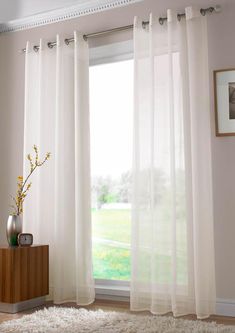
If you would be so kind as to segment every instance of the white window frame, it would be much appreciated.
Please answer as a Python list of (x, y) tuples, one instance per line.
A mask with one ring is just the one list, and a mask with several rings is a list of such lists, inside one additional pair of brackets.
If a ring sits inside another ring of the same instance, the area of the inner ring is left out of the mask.
[[(133, 59), (133, 40), (128, 40), (126, 41), (104, 45), (96, 47), (90, 49), (90, 57), (89, 66), (95, 66), (95, 65), (112, 63), (120, 61), (130, 60)], [(119, 301), (124, 301), (128, 302), (130, 298), (130, 282), (128, 281), (115, 280), (101, 279), (95, 279), (95, 285), (96, 299), (114, 300)]]
[(126, 40), (128, 41), (119, 42), (111, 44), (104, 45), (96, 47), (90, 48), (90, 58), (89, 65), (92, 66), (102, 64), (114, 63), (115, 62), (133, 59), (133, 40)]

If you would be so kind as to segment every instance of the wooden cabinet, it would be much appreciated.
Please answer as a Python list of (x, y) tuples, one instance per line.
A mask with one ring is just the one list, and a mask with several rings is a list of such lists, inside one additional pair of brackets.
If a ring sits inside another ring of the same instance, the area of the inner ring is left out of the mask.
[(49, 292), (49, 245), (36, 245), (28, 247), (14, 247), (0, 246), (0, 302), (5, 303), (17, 303), (25, 301), (47, 295)]

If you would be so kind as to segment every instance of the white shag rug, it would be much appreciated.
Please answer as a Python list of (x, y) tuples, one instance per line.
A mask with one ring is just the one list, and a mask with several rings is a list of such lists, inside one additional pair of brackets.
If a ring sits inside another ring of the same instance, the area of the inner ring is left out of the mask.
[(215, 323), (210, 323), (199, 321), (192, 321), (181, 319), (176, 319), (167, 316), (145, 315), (136, 315), (118, 312), (107, 312), (100, 310), (94, 311), (90, 310), (62, 307), (50, 307), (33, 313), (33, 314), (26, 315), (19, 319), (3, 322), (0, 326), (0, 333), (55, 333), (112, 333), (235, 333), (235, 326), (218, 325)]

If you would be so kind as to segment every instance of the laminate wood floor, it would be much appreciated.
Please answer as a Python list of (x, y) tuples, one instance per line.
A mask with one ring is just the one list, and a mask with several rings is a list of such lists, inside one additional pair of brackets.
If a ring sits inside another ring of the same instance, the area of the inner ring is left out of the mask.
[[(130, 313), (129, 307), (129, 303), (125, 302), (110, 301), (106, 301), (96, 300), (94, 303), (88, 306), (84, 307), (85, 308), (90, 310), (94, 310), (101, 309), (104, 311), (122, 311)], [(20, 312), (15, 314), (12, 314), (0, 313), (0, 323), (7, 320), (10, 320), (22, 317), (23, 315), (32, 313), (36, 310), (43, 309), (41, 308), (53, 306), (52, 302), (47, 302), (46, 305), (29, 310)], [(235, 325), (235, 317), (230, 317), (214, 315), (204, 321), (214, 321), (219, 324), (231, 325)], [(67, 303), (58, 306), (66, 306), (70, 307), (72, 306), (78, 308), (80, 307), (75, 304), (76, 303)], [(181, 318), (192, 320), (196, 320), (196, 317), (193, 315), (186, 315), (188, 316), (184, 316)], [(149, 314), (149, 312), (139, 312), (140, 315), (144, 313)], [(173, 314), (168, 314), (166, 315), (170, 316)], [(135, 312), (135, 314), (139, 314), (137, 313)]]

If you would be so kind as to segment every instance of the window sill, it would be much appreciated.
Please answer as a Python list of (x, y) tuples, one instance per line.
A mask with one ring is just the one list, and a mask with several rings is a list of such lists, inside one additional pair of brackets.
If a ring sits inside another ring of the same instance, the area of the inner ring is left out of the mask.
[(130, 289), (129, 284), (128, 282), (114, 281), (105, 280), (101, 281), (97, 280), (96, 281), (95, 285), (96, 299), (111, 300), (129, 302), (130, 298)]

